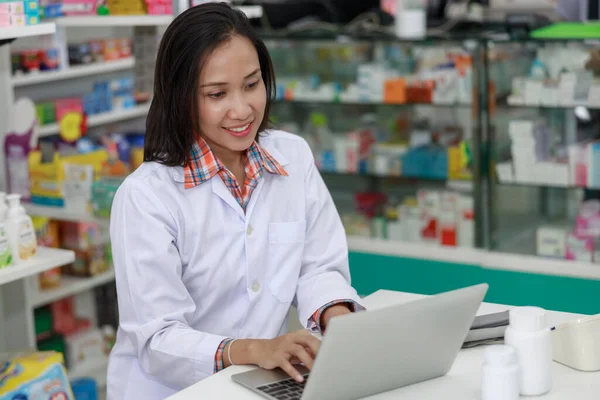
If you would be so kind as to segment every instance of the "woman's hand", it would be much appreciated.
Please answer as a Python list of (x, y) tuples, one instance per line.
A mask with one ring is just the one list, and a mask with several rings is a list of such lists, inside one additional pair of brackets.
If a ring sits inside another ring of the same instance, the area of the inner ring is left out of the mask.
[(250, 351), (251, 357), (254, 361), (254, 364), (264, 369), (271, 370), (279, 367), (298, 382), (303, 382), (304, 378), (292, 364), (302, 363), (307, 369), (311, 370), (320, 346), (321, 342), (306, 330), (301, 330), (296, 332), (291, 333), (269, 340), (256, 341), (253, 345)]

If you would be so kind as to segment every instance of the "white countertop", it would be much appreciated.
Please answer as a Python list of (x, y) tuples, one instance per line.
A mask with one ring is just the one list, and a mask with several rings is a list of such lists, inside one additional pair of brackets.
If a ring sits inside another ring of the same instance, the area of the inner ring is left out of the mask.
[[(450, 372), (444, 377), (428, 381), (389, 392), (369, 397), (369, 400), (411, 399), (479, 400), (481, 368), (483, 357), (484, 347), (478, 347), (460, 352)], [(600, 373), (582, 373), (554, 362), (553, 369), (553, 390), (545, 396), (535, 397), (546, 400), (566, 400), (570, 399), (585, 400), (598, 399), (600, 391)], [(169, 400), (225, 399), (238, 399), (259, 400), (263, 398), (236, 384), (230, 379), (231, 375), (254, 368), (235, 366), (227, 369), (169, 398)], [(365, 306), (371, 310), (389, 305), (407, 302), (423, 297), (418, 295), (388, 291), (379, 291), (364, 299)], [(557, 325), (563, 322), (581, 317), (580, 315), (557, 312), (548, 312), (548, 320), (551, 325)], [(480, 308), (478, 314), (487, 314), (507, 310), (509, 306), (484, 303)]]

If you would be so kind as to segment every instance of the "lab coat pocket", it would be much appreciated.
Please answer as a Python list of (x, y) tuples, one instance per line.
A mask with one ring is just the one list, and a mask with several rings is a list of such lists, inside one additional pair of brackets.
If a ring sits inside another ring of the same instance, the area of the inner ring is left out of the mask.
[(268, 266), (267, 275), (268, 285), (271, 292), (276, 299), (283, 303), (289, 303), (293, 300), (301, 269), (304, 246), (306, 221), (299, 221), (297, 222), (270, 223), (268, 228), (269, 244)]

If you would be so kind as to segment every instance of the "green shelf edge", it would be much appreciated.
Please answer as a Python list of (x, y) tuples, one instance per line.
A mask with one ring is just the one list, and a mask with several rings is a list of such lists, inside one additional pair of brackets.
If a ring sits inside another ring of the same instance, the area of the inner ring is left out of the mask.
[(531, 37), (537, 39), (600, 39), (600, 23), (587, 23), (565, 22), (561, 22), (538, 29), (534, 31), (530, 34)]

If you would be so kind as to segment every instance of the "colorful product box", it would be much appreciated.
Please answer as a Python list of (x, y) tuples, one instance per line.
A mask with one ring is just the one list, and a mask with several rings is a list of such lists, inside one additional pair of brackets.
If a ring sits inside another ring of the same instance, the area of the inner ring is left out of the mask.
[(25, 15), (21, 14), (1, 14), (0, 17), (0, 27), (19, 27), (26, 26), (26, 22)]
[(55, 104), (52, 102), (45, 102), (36, 104), (36, 112), (38, 120), (39, 125), (50, 124), (56, 122), (56, 117)]
[(132, 44), (131, 40), (128, 38), (122, 38), (117, 40), (117, 48), (119, 53), (119, 57), (121, 58), (125, 58), (130, 57), (133, 55)]
[(453, 247), (457, 246), (458, 237), (457, 232), (457, 212), (460, 194), (453, 192), (444, 192), (441, 197), (439, 224), (440, 245)]
[(568, 147), (569, 167), (569, 184), (579, 187), (584, 187), (587, 185), (588, 165), (588, 159), (587, 144), (583, 143), (578, 143)]
[(566, 259), (575, 261), (591, 263), (593, 259), (594, 249), (594, 237), (579, 235), (573, 232), (568, 234), (567, 241), (566, 255)]
[(25, 14), (25, 7), (23, 2), (22, 1), (18, 1), (16, 2), (12, 2), (0, 3), (0, 14), (5, 14), (20, 15)]
[(47, 4), (49, 5), (44, 5), (41, 10), (41, 14), (42, 14), (44, 18), (54, 18), (59, 17), (64, 15), (62, 11), (62, 4)]
[(88, 64), (93, 62), (93, 57), (91, 53), (90, 45), (87, 43), (83, 43), (79, 44), (72, 44), (68, 46), (69, 61), (70, 65), (75, 65)]
[(418, 203), (422, 218), (423, 223), (421, 233), (421, 238), (423, 242), (430, 243), (437, 243), (439, 235), (439, 224), (441, 200), (440, 192), (428, 190), (419, 190), (418, 195)]
[(600, 188), (600, 141), (596, 141), (587, 146), (587, 149), (589, 153), (588, 158), (588, 163), (587, 186), (589, 188)]
[(81, 98), (72, 97), (74, 98), (66, 98), (55, 100), (56, 116), (57, 121), (61, 121), (61, 120), (67, 113), (72, 112), (82, 113), (84, 112)]
[(575, 232), (580, 235), (600, 237), (600, 200), (588, 200), (582, 204), (576, 219), (576, 227)]
[(0, 381), (2, 385), (0, 392), (0, 400), (32, 399), (75, 400), (63, 363), (64, 361), (63, 354), (56, 352), (32, 352), (20, 354), (10, 358), (3, 366), (0, 372)]
[(104, 53), (103, 49), (104, 45), (102, 40), (94, 40), (89, 42), (89, 47), (93, 62), (103, 62), (104, 60)]
[(62, 247), (74, 250), (88, 250), (100, 242), (102, 233), (99, 225), (95, 223), (71, 222), (62, 222), (60, 225), (60, 239)]
[(34, 0), (28, 1), (16, 1), (0, 2), (0, 14), (25, 15), (39, 15), (39, 6), (38, 2)]
[(53, 49), (46, 49), (40, 51), (40, 69), (44, 71), (55, 70), (59, 68), (59, 54), (58, 49), (51, 48)]
[(62, 0), (62, 11), (66, 16), (73, 15), (95, 15), (96, 11), (96, 2), (93, 0)]
[(104, 60), (106, 61), (110, 61), (119, 59), (120, 57), (118, 40), (112, 39), (108, 39), (103, 42), (103, 50)]

